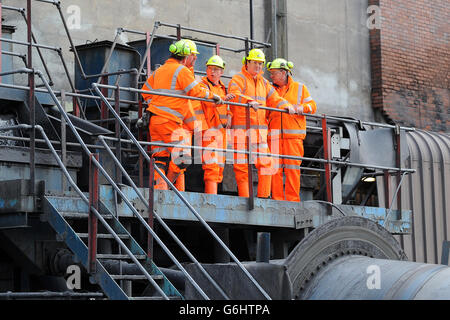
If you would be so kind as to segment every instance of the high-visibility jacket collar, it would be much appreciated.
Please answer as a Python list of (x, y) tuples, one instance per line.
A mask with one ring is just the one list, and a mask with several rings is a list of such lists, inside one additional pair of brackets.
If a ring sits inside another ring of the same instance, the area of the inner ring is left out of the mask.
[(167, 64), (172, 64), (172, 63), (176, 64), (180, 64), (181, 66), (181, 62), (179, 60), (172, 58), (168, 58), (166, 61)]
[[(226, 104), (218, 105), (208, 102), (203, 102), (202, 105), (205, 118), (209, 128), (214, 128), (216, 127), (221, 128), (226, 125), (227, 121), (228, 107)], [(219, 83), (215, 86), (206, 76), (202, 77), (202, 81), (210, 90), (212, 92), (222, 97), (222, 98), (226, 95), (227, 91), (226, 87), (220, 79)]]
[(225, 90), (226, 88), (226, 87), (223, 82), (219, 79), (219, 83), (217, 85), (210, 81), (207, 76), (203, 76), (205, 77), (202, 77), (202, 81), (206, 84), (208, 84), (208, 83), (212, 85), (213, 86), (220, 86), (224, 88)]
[(283, 97), (285, 94), (294, 83), (294, 82), (293, 78), (289, 75), (288, 76), (288, 80), (286, 84), (282, 86), (279, 86), (274, 83), (271, 84), (275, 87), (275, 88), (279, 94), (279, 95)]

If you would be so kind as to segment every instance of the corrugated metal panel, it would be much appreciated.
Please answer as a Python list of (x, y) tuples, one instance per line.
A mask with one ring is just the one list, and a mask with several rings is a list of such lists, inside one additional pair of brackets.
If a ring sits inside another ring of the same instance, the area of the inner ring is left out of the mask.
[[(446, 134), (418, 130), (414, 132), (407, 133), (407, 142), (411, 156), (403, 165), (417, 170), (415, 174), (406, 176), (403, 182), (401, 191), (402, 203), (402, 209), (413, 210), (413, 226), (411, 235), (402, 235), (396, 236), (411, 261), (431, 263), (441, 263), (442, 245), (444, 240), (449, 240), (450, 230), (450, 194), (450, 136)], [(392, 195), (396, 188), (395, 179), (392, 179)]]

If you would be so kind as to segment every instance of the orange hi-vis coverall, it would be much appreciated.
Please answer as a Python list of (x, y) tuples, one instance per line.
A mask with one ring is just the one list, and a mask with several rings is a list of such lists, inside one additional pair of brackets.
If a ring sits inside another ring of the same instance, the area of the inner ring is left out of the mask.
[[(251, 152), (269, 153), (267, 137), (268, 131), (267, 112), (263, 109), (254, 110), (249, 107), (250, 117), (250, 132), (246, 133), (246, 108), (238, 106), (230, 106), (232, 117), (232, 137), (234, 144), (234, 149), (239, 150), (247, 150), (246, 137), (247, 133), (251, 140), (250, 148)], [(257, 101), (261, 106), (280, 107), (280, 108), (289, 104), (285, 99), (281, 98), (271, 84), (262, 75), (262, 71), (255, 79), (248, 73), (244, 64), (240, 73), (233, 76), (229, 84), (228, 91), (236, 96), (233, 102), (243, 103), (247, 103), (251, 101)], [(269, 197), (271, 192), (271, 179), (274, 172), (273, 165), (273, 158), (261, 156), (256, 158), (255, 166), (258, 170), (258, 189), (257, 196), (263, 198)], [(247, 154), (235, 154), (234, 170), (237, 183), (239, 196), (249, 197)]]
[[(306, 135), (306, 117), (303, 115), (292, 115), (274, 111), (270, 111), (269, 116), (269, 145), (273, 154), (289, 155), (303, 157), (304, 154), (303, 141)], [(277, 158), (275, 160), (275, 166), (278, 170), (272, 178), (272, 198), (275, 200), (300, 201), (300, 168), (301, 160), (296, 160)], [(302, 107), (301, 112), (314, 114), (317, 108), (316, 104), (310, 95), (306, 86), (294, 81), (291, 76), (288, 76), (288, 83), (283, 87), (274, 86), (278, 93), (293, 105), (297, 105)], [(283, 183), (283, 169), (286, 179), (285, 183)]]
[[(149, 130), (152, 142), (159, 142), (183, 145), (188, 145), (190, 138), (190, 131), (183, 129), (183, 123), (193, 132), (196, 118), (192, 105), (187, 99), (179, 98), (143, 93), (142, 95), (148, 106), (147, 110), (151, 112), (152, 116), (150, 119)], [(157, 69), (148, 79), (141, 90), (150, 90), (165, 93), (194, 96), (209, 99), (213, 97), (212, 93), (195, 80), (193, 73), (176, 59), (169, 58), (164, 65)], [(187, 166), (191, 162), (190, 153), (190, 149), (175, 148), (171, 147), (152, 146), (151, 149), (155, 162), (166, 174), (168, 178), (172, 180), (185, 171)], [(160, 189), (166, 189), (167, 185), (157, 173), (155, 175), (156, 184), (155, 188)], [(181, 188), (184, 192), (184, 183)]]
[[(226, 149), (227, 145), (227, 138), (226, 129), (227, 117), (230, 112), (227, 104), (217, 105), (214, 103), (201, 101), (202, 111), (202, 115), (207, 125), (207, 130), (203, 132), (202, 143), (203, 147)], [(224, 152), (220, 152), (207, 150), (203, 150), (203, 163), (202, 167), (204, 171), (204, 181), (210, 181), (218, 183), (222, 182), (223, 178), (223, 172), (225, 164), (225, 157)], [(225, 85), (221, 81), (216, 85), (209, 81), (207, 77), (202, 77), (202, 84), (213, 93), (219, 95), (222, 99), (226, 96), (227, 90)]]

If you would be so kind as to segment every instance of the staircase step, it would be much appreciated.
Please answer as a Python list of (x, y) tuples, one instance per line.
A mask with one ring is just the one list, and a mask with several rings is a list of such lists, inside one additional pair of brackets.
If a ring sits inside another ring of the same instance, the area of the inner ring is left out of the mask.
[[(89, 215), (88, 213), (70, 212), (60, 212), (60, 213), (64, 218), (71, 219), (87, 219)], [(105, 219), (112, 219), (113, 217), (113, 216), (109, 214), (107, 215), (103, 215), (101, 216)]]
[[(130, 300), (166, 300), (161, 296), (144, 296), (142, 297), (129, 297)], [(169, 296), (167, 297), (171, 300), (181, 300), (181, 297), (179, 296)]]
[[(118, 260), (127, 259), (132, 259), (126, 254), (97, 254), (97, 259), (120, 259)], [(142, 260), (146, 259), (146, 255), (134, 255), (138, 260)]]
[[(110, 234), (97, 234), (97, 238), (100, 239), (114, 239), (114, 237)], [(88, 233), (77, 233), (77, 235), (81, 238), (88, 238)], [(130, 239), (130, 236), (128, 235), (120, 234), (121, 235), (117, 235), (122, 239)]]
[[(116, 280), (147, 280), (147, 277), (144, 275), (111, 275), (112, 278)], [(160, 280), (164, 279), (162, 275), (151, 275), (151, 277), (155, 280)]]

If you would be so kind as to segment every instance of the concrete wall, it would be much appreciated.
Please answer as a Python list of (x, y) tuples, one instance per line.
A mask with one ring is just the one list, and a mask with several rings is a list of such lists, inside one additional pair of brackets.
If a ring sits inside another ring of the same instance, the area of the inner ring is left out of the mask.
[[(288, 38), (288, 58), (295, 63), (294, 78), (306, 84), (318, 104), (319, 112), (335, 115), (350, 116), (367, 120), (374, 120), (370, 98), (370, 63), (368, 31), (366, 26), (367, 14), (367, 1), (341, 0), (287, 0)], [(118, 1), (104, 0), (63, 0), (61, 5), (67, 21), (74, 18), (73, 12), (68, 12), (69, 7), (74, 5), (80, 8), (80, 28), (70, 30), (76, 46), (90, 41), (113, 40), (118, 27), (151, 32), (155, 21), (159, 21), (238, 36), (247, 37), (250, 33), (248, 0), (140, 0)], [(61, 47), (72, 74), (74, 69), (74, 60), (57, 11), (54, 5), (33, 1), (33, 26), (38, 42)], [(46, 59), (55, 80), (55, 89), (69, 88), (63, 69), (56, 54), (47, 52)], [(254, 1), (254, 38), (259, 41), (266, 41), (268, 37), (264, 30), (264, 1)], [(5, 24), (18, 26), (14, 39), (26, 41), (26, 27), (22, 17), (16, 13), (4, 11)], [(235, 54), (221, 51), (227, 63), (226, 74), (232, 75), (240, 70), (243, 53)], [(219, 41), (221, 45), (234, 48), (244, 48), (244, 42), (187, 32), (182, 35), (190, 35), (208, 40)], [(26, 7), (26, 0), (4, 0), (2, 4), (18, 7)], [(156, 34), (175, 35), (175, 29), (161, 27)], [(123, 42), (141, 39), (140, 37), (126, 33), (122, 38)], [(43, 69), (36, 54), (33, 58), (37, 68)], [(25, 47), (15, 45), (15, 51), (26, 53)], [(16, 76), (16, 83), (24, 83), (24, 79)]]
[(341, 0), (318, 0), (314, 1), (302, 0), (288, 0), (288, 52), (289, 58), (294, 64), (294, 77), (305, 84), (318, 105), (318, 112), (342, 116), (349, 116), (359, 118), (363, 120), (370, 120), (374, 118), (371, 106), (371, 86), (370, 67), (369, 30), (366, 25), (367, 17), (367, 1)]

